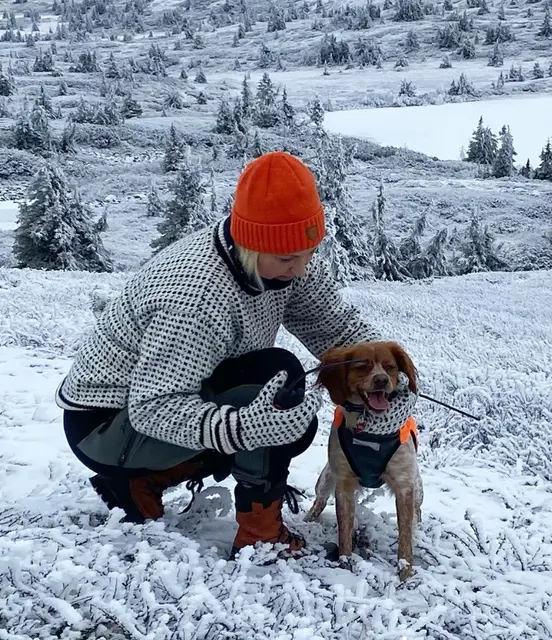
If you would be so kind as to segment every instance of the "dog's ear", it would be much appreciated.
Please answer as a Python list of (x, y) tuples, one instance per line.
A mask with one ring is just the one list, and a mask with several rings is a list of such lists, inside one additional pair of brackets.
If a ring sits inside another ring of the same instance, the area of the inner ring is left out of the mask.
[(332, 400), (337, 405), (343, 405), (347, 400), (350, 394), (348, 383), (348, 364), (339, 364), (347, 360), (352, 359), (352, 349), (349, 347), (335, 347), (325, 352), (321, 358), (321, 365), (334, 365), (326, 368), (323, 368), (319, 371), (317, 383), (327, 389)]
[(418, 389), (417, 380), (417, 371), (415, 366), (410, 357), (402, 346), (395, 342), (390, 342), (390, 349), (397, 363), (399, 370), (405, 373), (409, 380), (409, 390), (414, 393), (417, 393)]

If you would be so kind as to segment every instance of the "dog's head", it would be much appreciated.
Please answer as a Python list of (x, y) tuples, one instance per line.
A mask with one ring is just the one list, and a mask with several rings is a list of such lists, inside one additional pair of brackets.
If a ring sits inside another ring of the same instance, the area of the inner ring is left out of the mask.
[[(404, 372), (408, 378), (410, 392), (417, 393), (416, 369), (411, 359), (404, 349), (397, 342), (363, 342), (350, 347), (337, 347), (329, 350), (321, 357), (321, 365), (334, 365), (321, 369), (318, 376), (318, 383), (327, 389), (333, 402), (337, 405), (342, 405), (347, 401), (356, 404), (363, 404), (370, 412), (378, 414), (384, 413), (389, 407), (388, 397), (399, 385), (399, 372)], [(363, 362), (347, 364), (347, 360), (360, 360)]]

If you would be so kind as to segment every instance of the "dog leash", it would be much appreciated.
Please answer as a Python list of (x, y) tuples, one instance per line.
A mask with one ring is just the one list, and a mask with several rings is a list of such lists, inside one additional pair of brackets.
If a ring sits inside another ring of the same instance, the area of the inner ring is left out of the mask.
[[(323, 369), (349, 364), (366, 363), (366, 360), (360, 359), (351, 359), (334, 363), (320, 364), (313, 368), (303, 373), (295, 379), (288, 385), (279, 390), (275, 397), (275, 406), (280, 409), (290, 409), (301, 404), (305, 395), (305, 389), (295, 387), (309, 375), (320, 371)], [(483, 416), (476, 416), (456, 407), (436, 399), (420, 392), (418, 397), (422, 398), (477, 421), (481, 420)], [(349, 403), (351, 410), (359, 409), (363, 411), (364, 405), (355, 406)]]

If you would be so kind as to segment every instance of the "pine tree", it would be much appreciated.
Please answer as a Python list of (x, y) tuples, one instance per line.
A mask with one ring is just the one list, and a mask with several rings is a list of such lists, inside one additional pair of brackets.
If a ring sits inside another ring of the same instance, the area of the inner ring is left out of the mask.
[(294, 128), (295, 124), (295, 110), (288, 100), (286, 88), (283, 88), (281, 103), (281, 110), (283, 122), (288, 128)]
[(124, 96), (121, 112), (122, 118), (129, 119), (141, 116), (143, 112), (142, 108), (138, 102), (134, 99), (130, 93)]
[(194, 82), (197, 83), (203, 84), (207, 83), (207, 79), (205, 74), (201, 68), (199, 68), (194, 79)]
[(424, 271), (424, 278), (437, 277), (450, 275), (450, 271), (447, 262), (445, 251), (446, 242), (448, 233), (446, 229), (442, 229), (433, 236), (425, 250), (423, 257)]
[(5, 75), (0, 69), (0, 96), (7, 97), (11, 95), (15, 92), (15, 87), (12, 78)]
[(147, 209), (146, 209), (148, 217), (157, 217), (163, 215), (164, 211), (164, 206), (159, 196), (159, 192), (155, 184), (152, 182), (149, 192), (148, 191)]
[(493, 50), (489, 57), (488, 66), (499, 67), (503, 65), (504, 60), (502, 52), (500, 46), (497, 41), (494, 46)]
[(318, 127), (322, 126), (324, 119), (324, 109), (319, 98), (316, 96), (308, 106), (308, 113), (312, 122)]
[(235, 126), (235, 122), (233, 113), (226, 99), (223, 98), (220, 102), (216, 118), (215, 132), (217, 133), (229, 135), (233, 133)]
[(181, 139), (173, 123), (171, 124), (168, 141), (165, 150), (165, 154), (162, 163), (163, 172), (177, 171), (180, 167), (180, 163), (184, 156), (184, 146)]
[(121, 79), (121, 74), (117, 66), (113, 53), (110, 53), (108, 61), (107, 68), (105, 72), (105, 77), (112, 79)]
[(192, 160), (189, 147), (184, 157), (176, 180), (173, 186), (174, 192), (174, 198), (167, 203), (164, 214), (164, 220), (157, 226), (160, 236), (152, 241), (151, 245), (157, 252), (188, 234), (206, 225), (209, 219), (204, 205), (205, 186), (202, 180), (200, 162)]
[(418, 34), (412, 29), (408, 31), (405, 43), (405, 49), (407, 53), (413, 52), (419, 50), (420, 47)]
[(43, 108), (48, 117), (52, 118), (56, 118), (56, 114), (53, 107), (52, 101), (48, 94), (46, 93), (43, 85), (41, 85), (39, 95), (34, 104)]
[(35, 105), (30, 113), (23, 111), (19, 114), (12, 131), (14, 146), (18, 149), (36, 152), (47, 152), (51, 150), (52, 146), (52, 137), (47, 115), (43, 108), (39, 105)]
[(486, 225), (483, 229), (478, 217), (473, 213), (466, 240), (462, 243), (461, 248), (462, 254), (457, 261), (457, 269), (458, 275), (463, 275), (474, 272), (507, 270), (507, 264), (497, 256), (494, 237)]
[(545, 77), (544, 71), (541, 67), (538, 61), (534, 63), (533, 72), (533, 78), (536, 79), (541, 79)]
[(251, 114), (253, 106), (253, 99), (251, 91), (249, 86), (248, 79), (245, 74), (242, 82), (241, 99), (241, 103), (242, 113), (244, 117), (248, 118)]
[(515, 175), (514, 158), (517, 154), (513, 145), (513, 138), (510, 132), (510, 128), (504, 125), (501, 130), (499, 135), (500, 141), (500, 147), (494, 160), (492, 173), (494, 177), (499, 178)]
[(371, 253), (367, 228), (358, 214), (351, 207), (351, 198), (347, 185), (347, 177), (354, 158), (354, 146), (345, 146), (341, 137), (328, 135), (323, 129), (314, 132), (312, 144), (314, 153), (309, 165), (316, 178), (318, 190), (325, 209), (334, 212), (335, 239), (343, 248), (350, 261), (350, 272), (353, 277), (360, 277), (362, 270), (370, 267)]
[(469, 144), (466, 161), (473, 162), (485, 165), (492, 165), (495, 159), (498, 145), (496, 137), (489, 128), (483, 126), (483, 120), (481, 116), (477, 128), (474, 132), (472, 139)]
[(528, 158), (526, 163), (520, 170), (520, 175), (521, 175), (526, 178), (531, 178), (533, 173), (529, 158)]
[(82, 203), (77, 192), (71, 189), (61, 169), (48, 163), (41, 168), (34, 178), (29, 188), (28, 201), (20, 204), (18, 222), (15, 232), (14, 253), (19, 267), (24, 268), (55, 270), (71, 270), (112, 271), (112, 266), (104, 248), (101, 239), (92, 222), (90, 212)]
[(375, 227), (373, 250), (373, 268), (375, 277), (381, 280), (402, 281), (412, 276), (401, 262), (398, 250), (392, 241), (385, 232), (384, 225), (384, 216), (386, 200), (384, 194), (383, 183), (381, 183), (377, 197), (372, 210)]
[(287, 29), (286, 28), (286, 24), (283, 13), (282, 9), (271, 3), (269, 10), (269, 15), (267, 25), (267, 32), (273, 32)]
[(276, 90), (270, 78), (269, 74), (265, 72), (258, 84), (256, 94), (254, 116), (253, 120), (255, 125), (264, 128), (268, 128), (276, 126), (280, 121), (280, 114), (275, 104)]
[(427, 219), (425, 211), (415, 222), (412, 230), (409, 236), (399, 245), (398, 254), (401, 262), (407, 265), (419, 258), (422, 252), (420, 241), (420, 239), (426, 227)]
[(549, 6), (550, 5), (546, 5), (545, 9), (545, 13), (542, 25), (538, 33), (538, 36), (548, 38), (552, 37), (552, 23)]
[(552, 141), (548, 140), (539, 157), (540, 157), (541, 161), (540, 165), (536, 168), (534, 176), (536, 179), (543, 180), (548, 180), (552, 181), (552, 149), (551, 142)]
[(335, 223), (337, 216), (335, 209), (331, 206), (325, 206), (326, 235), (320, 246), (319, 253), (322, 259), (325, 260), (336, 283), (341, 286), (346, 286), (350, 284), (353, 279), (349, 257), (346, 250), (336, 237), (337, 231)]

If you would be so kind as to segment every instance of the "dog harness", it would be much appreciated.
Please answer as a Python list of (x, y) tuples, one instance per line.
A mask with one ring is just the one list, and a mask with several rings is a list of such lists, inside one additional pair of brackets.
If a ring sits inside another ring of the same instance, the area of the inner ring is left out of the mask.
[(414, 439), (414, 444), (417, 450), (417, 439), (418, 433), (415, 419), (411, 415), (401, 428), (393, 434), (387, 435), (372, 434), (364, 431), (366, 425), (361, 415), (354, 429), (348, 428), (346, 424), (346, 416), (342, 406), (335, 409), (333, 426), (337, 429), (340, 445), (354, 474), (358, 476), (361, 485), (366, 488), (380, 488), (384, 483), (381, 477), (391, 459), (401, 445), (407, 442), (410, 437)]

